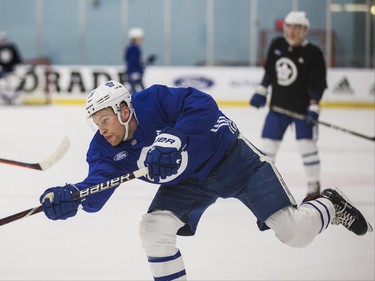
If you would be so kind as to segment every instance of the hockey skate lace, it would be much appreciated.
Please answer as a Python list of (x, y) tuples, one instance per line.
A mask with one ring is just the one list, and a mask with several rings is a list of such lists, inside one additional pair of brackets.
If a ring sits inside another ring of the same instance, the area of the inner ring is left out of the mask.
[(355, 220), (355, 219), (351, 214), (346, 211), (347, 203), (345, 203), (345, 206), (341, 209), (339, 205), (335, 205), (336, 212), (335, 217), (332, 221), (332, 224), (339, 225), (337, 224), (341, 224), (347, 228), (348, 228), (352, 225)]

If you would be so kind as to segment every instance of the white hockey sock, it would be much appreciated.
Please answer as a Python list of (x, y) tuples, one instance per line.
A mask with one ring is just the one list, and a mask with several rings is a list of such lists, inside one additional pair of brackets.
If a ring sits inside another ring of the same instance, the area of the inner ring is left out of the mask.
[(320, 221), (321, 223), (319, 233), (320, 233), (327, 228), (334, 217), (335, 215), (335, 211), (333, 205), (331, 201), (325, 198), (319, 198), (309, 201), (303, 202), (299, 208), (303, 208), (309, 206), (313, 207), (319, 214)]
[(317, 235), (327, 228), (335, 214), (334, 206), (330, 200), (323, 198), (319, 198), (317, 199), (305, 202), (297, 208), (291, 206), (283, 208), (272, 215), (266, 220), (266, 224), (275, 231), (276, 236), (284, 243), (290, 246), (300, 248), (305, 247), (311, 243)]
[(281, 142), (282, 141), (265, 138), (263, 138), (262, 141), (261, 151), (267, 155), (272, 161), (273, 162), (275, 162), (276, 155), (280, 146)]
[(311, 140), (306, 140), (302, 139), (304, 140), (299, 140), (297, 141), (297, 145), (301, 155), (308, 182), (319, 182), (320, 178), (320, 159), (317, 146), (315, 142)]
[(179, 249), (176, 254), (172, 256), (162, 257), (148, 257), (148, 261), (155, 281), (163, 281), (182, 280), (186, 280), (186, 273), (183, 260)]

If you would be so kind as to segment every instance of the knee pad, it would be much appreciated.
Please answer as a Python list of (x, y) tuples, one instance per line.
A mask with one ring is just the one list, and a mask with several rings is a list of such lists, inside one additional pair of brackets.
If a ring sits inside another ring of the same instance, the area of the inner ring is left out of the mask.
[(267, 155), (272, 161), (273, 163), (275, 160), (275, 158), (281, 142), (280, 140), (276, 140), (265, 138), (263, 139), (262, 140), (262, 147), (261, 151)]
[(172, 212), (163, 210), (159, 210), (143, 215), (140, 225), (139, 230), (139, 234), (142, 244), (142, 246), (145, 251), (147, 256), (155, 257), (172, 255), (176, 253), (176, 234), (179, 228), (181, 228), (184, 224), (181, 220), (176, 217)]

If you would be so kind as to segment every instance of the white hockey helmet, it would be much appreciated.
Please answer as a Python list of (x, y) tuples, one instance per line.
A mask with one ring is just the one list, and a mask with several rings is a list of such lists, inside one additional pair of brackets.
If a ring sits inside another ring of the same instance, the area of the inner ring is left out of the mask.
[(89, 94), (86, 101), (86, 107), (87, 117), (91, 117), (95, 113), (105, 108), (111, 107), (116, 115), (121, 111), (120, 104), (124, 101), (130, 109), (132, 109), (131, 96), (128, 90), (120, 83), (116, 81), (111, 80), (104, 83), (100, 85)]
[(128, 34), (129, 39), (142, 38), (144, 37), (144, 30), (141, 28), (138, 27), (134, 28), (130, 28)]
[[(90, 125), (95, 131), (98, 127), (93, 123), (90, 117), (95, 113), (103, 109), (111, 107), (117, 116), (119, 121), (125, 128), (125, 133), (123, 139), (124, 141), (127, 140), (129, 133), (129, 123), (134, 113), (134, 109), (132, 105), (131, 96), (128, 90), (120, 83), (116, 81), (111, 80), (104, 83), (100, 85), (89, 94), (86, 101), (86, 105), (87, 119)], [(121, 105), (122, 101), (126, 103), (128, 107), (130, 112), (128, 120), (124, 122), (121, 119)]]
[(309, 26), (309, 21), (307, 17), (305, 12), (301, 11), (291, 11), (290, 14), (289, 12), (285, 18), (284, 23), (287, 24), (299, 25), (304, 26), (308, 28)]

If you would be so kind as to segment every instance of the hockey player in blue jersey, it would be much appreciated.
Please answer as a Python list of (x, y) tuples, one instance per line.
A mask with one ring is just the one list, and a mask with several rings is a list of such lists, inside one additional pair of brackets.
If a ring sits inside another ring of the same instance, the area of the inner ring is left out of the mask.
[(156, 55), (150, 55), (144, 60), (141, 47), (144, 41), (144, 33), (143, 29), (139, 28), (131, 28), (128, 33), (130, 44), (126, 48), (124, 54), (124, 59), (126, 66), (125, 77), (125, 81), (129, 83), (130, 89), (131, 94), (145, 89), (143, 79), (144, 72), (146, 65), (151, 64), (156, 60)]
[(86, 106), (87, 115), (97, 129), (88, 149), (87, 158), (89, 169), (87, 177), (81, 182), (48, 188), (40, 197), (44, 213), (51, 220), (61, 220), (75, 216), (80, 204), (85, 212), (98, 212), (116, 189), (109, 189), (91, 195), (80, 201), (74, 201), (72, 193), (148, 166), (148, 175), (139, 179), (160, 185), (158, 190), (139, 226), (139, 235), (155, 280), (186, 280), (187, 276), (181, 252), (176, 246), (177, 235), (194, 235), (199, 221), (205, 210), (219, 198), (237, 198), (256, 215), (259, 230), (272, 229), (282, 242), (293, 247), (304, 247), (311, 243), (316, 236), (328, 227), (330, 223), (342, 225), (359, 236), (373, 230), (363, 216), (337, 189), (325, 189), (321, 194), (306, 199), (298, 206), (272, 162), (241, 134), (235, 123), (220, 110), (211, 96), (193, 88), (173, 88), (161, 85), (154, 85), (142, 91), (131, 95), (123, 85), (115, 81), (109, 81), (94, 89), (88, 96)]
[[(265, 106), (268, 87), (272, 86), (272, 95), (270, 101), (270, 110), (267, 115), (262, 132), (262, 142), (260, 149), (275, 161), (276, 156), (287, 128), (292, 124), (294, 125), (298, 149), (301, 155), (307, 180), (308, 195), (319, 194), (320, 190), (320, 158), (317, 143), (318, 133), (317, 126), (310, 125), (309, 121), (319, 119), (320, 109), (319, 103), (327, 86), (326, 79), (326, 68), (323, 55), (319, 48), (305, 39), (309, 26), (309, 21), (305, 13), (301, 11), (292, 11), (285, 17), (284, 26), (284, 37), (278, 37), (271, 42), (264, 67), (265, 73), (262, 80), (250, 102), (252, 106), (259, 108)], [(306, 121), (295, 119), (272, 110), (273, 105), (282, 108), (308, 116)]]

